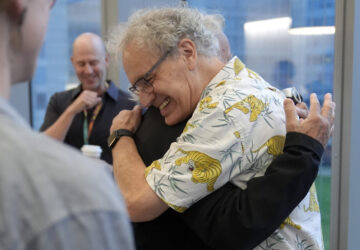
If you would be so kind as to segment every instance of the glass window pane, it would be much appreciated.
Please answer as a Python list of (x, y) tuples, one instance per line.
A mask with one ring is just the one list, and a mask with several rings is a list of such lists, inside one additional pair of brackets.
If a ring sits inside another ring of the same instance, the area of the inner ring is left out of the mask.
[[(335, 0), (274, 0), (270, 1), (264, 0), (241, 1), (235, 0), (220, 1), (198, 0), (188, 0), (188, 5), (210, 12), (221, 13), (226, 18), (225, 32), (229, 39), (233, 55), (237, 55), (248, 67), (257, 72), (266, 80), (278, 88), (283, 88), (294, 86), (299, 90), (307, 103), (309, 100), (309, 94), (314, 91), (322, 102), (325, 92), (332, 92), (333, 86), (334, 33)], [(329, 249), (330, 214), (331, 142), (325, 151), (316, 184), (317, 192), (321, 210), (323, 235), (325, 248)]]
[(72, 52), (72, 44), (75, 37), (84, 32), (92, 32), (101, 35), (101, 0), (64, 0), (62, 1), (57, 1), (52, 11), (44, 44), (40, 53), (38, 60), (38, 65), (33, 79), (31, 83), (32, 101), (32, 110), (33, 126), (37, 131), (42, 124), (49, 99), (54, 92), (62, 91), (79, 83), (72, 66), (70, 59)]

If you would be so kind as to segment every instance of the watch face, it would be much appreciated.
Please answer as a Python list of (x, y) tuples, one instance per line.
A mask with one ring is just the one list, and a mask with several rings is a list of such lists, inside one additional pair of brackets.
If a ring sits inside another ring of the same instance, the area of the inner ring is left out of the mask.
[(109, 148), (111, 149), (114, 145), (117, 139), (116, 136), (116, 131), (113, 131), (111, 135), (109, 137), (107, 141), (108, 145)]

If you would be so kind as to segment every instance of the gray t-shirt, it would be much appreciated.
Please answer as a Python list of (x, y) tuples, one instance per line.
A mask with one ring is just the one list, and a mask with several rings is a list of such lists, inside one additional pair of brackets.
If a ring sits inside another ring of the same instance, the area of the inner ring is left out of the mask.
[(79, 152), (48, 137), (33, 131), (7, 102), (0, 98), (0, 249), (12, 249), (16, 250), (25, 249), (84, 249), (88, 250), (111, 249), (134, 249), (134, 240), (125, 205), (121, 195), (113, 180), (101, 161), (96, 161), (81, 155)]

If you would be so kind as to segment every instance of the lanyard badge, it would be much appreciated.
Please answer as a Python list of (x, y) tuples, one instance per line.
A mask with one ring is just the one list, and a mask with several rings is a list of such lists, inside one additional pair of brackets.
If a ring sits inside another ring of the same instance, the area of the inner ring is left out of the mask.
[(102, 107), (102, 102), (100, 102), (95, 108), (89, 122), (88, 121), (88, 114), (87, 110), (86, 110), (83, 111), (84, 115), (83, 132), (84, 144), (85, 145), (89, 144), (89, 138), (91, 134), (94, 124), (95, 121)]

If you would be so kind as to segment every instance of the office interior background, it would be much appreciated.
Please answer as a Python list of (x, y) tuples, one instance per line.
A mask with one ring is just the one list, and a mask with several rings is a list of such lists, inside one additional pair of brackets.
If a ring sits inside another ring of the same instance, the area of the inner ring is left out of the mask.
[[(118, 23), (126, 21), (129, 15), (136, 9), (157, 6), (186, 6), (199, 8), (210, 13), (221, 13), (226, 19), (224, 30), (229, 39), (233, 55), (237, 55), (247, 66), (258, 73), (266, 80), (278, 88), (296, 87), (308, 103), (309, 93), (316, 92), (322, 101), (324, 93), (331, 92), (336, 102), (336, 125), (334, 135), (324, 153), (316, 183), (322, 218), (323, 237), (326, 249), (360, 249), (358, 242), (360, 219), (358, 211), (360, 207), (360, 182), (356, 179), (360, 178), (360, 168), (355, 165), (360, 159), (360, 111), (360, 102), (358, 97), (360, 93), (360, 1), (353, 0), (217, 0), (63, 0), (58, 0), (53, 9), (44, 45), (39, 56), (36, 74), (30, 83), (24, 83), (13, 87), (11, 100), (36, 131), (41, 126), (49, 99), (53, 93), (76, 86), (79, 83), (70, 61), (73, 39), (83, 32), (94, 32), (106, 39), (108, 32)], [(108, 76), (122, 89), (127, 90), (129, 83), (121, 67), (116, 61), (112, 61)], [(307, 249), (305, 243), (299, 243), (299, 249)]]

